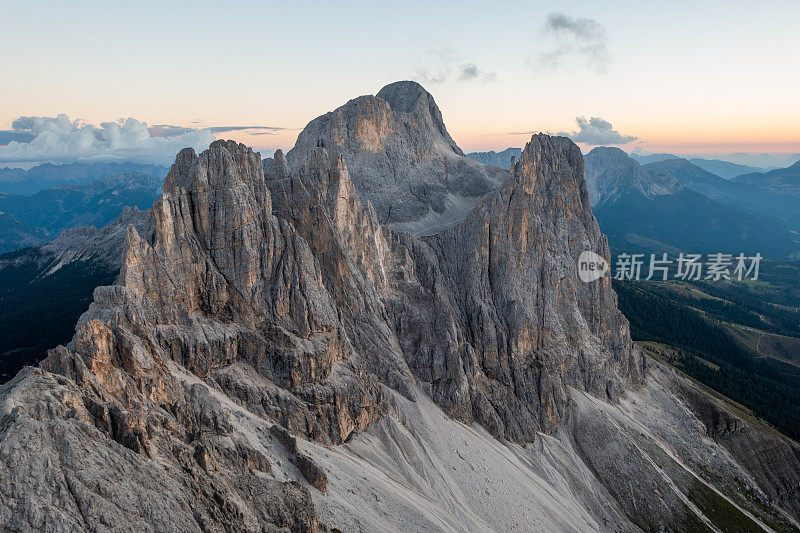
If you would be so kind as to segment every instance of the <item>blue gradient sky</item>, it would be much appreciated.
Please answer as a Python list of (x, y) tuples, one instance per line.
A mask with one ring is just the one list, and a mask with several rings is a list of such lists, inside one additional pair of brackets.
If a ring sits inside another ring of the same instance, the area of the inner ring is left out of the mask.
[[(522, 146), (528, 131), (572, 132), (576, 116), (603, 117), (619, 132), (640, 139), (623, 147), (685, 153), (800, 152), (800, 31), (800, 2), (623, 2), (453, 2), (434, 5), (427, 2), (222, 3), (221, 2), (5, 2), (0, 5), (0, 76), (0, 129), (10, 129), (12, 121), (21, 115), (54, 116), (63, 113), (95, 124), (128, 116), (149, 123), (192, 127), (258, 125), (286, 128), (278, 131), (242, 131), (223, 134), (263, 149), (289, 148), (306, 122), (358, 95), (376, 93), (386, 82), (416, 78), (435, 96), (451, 134), (466, 151)], [(607, 61), (590, 61), (580, 42), (544, 27), (549, 14), (592, 19), (603, 28)], [(542, 63), (543, 54), (568, 49), (556, 66)]]

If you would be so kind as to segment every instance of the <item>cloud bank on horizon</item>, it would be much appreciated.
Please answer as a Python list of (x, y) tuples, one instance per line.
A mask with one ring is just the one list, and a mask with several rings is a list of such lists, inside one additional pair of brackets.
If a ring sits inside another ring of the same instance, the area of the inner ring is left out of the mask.
[(121, 119), (115, 122), (103, 122), (98, 126), (78, 120), (70, 120), (67, 115), (61, 114), (56, 117), (41, 117), (21, 116), (13, 122), (11, 130), (0, 131), (0, 162), (11, 163), (42, 162), (63, 163), (70, 162), (125, 161), (170, 165), (181, 148), (191, 147), (197, 151), (205, 150), (216, 138), (215, 134), (253, 130), (254, 134), (269, 135), (285, 128), (266, 126), (213, 126), (199, 129), (163, 124), (151, 126), (134, 118)]

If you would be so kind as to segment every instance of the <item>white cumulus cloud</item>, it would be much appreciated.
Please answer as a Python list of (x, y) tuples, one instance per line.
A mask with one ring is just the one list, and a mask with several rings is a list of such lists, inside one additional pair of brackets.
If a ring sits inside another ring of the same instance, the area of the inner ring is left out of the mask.
[(71, 121), (67, 115), (62, 114), (56, 117), (20, 117), (12, 123), (13, 132), (33, 136), (30, 142), (11, 141), (5, 146), (0, 146), (0, 162), (50, 162), (57, 163), (83, 161), (105, 161), (114, 160), (167, 165), (173, 161), (175, 156), (182, 148), (191, 147), (198, 151), (206, 149), (216, 138), (210, 131), (187, 129), (179, 135), (166, 137), (152, 136), (146, 123), (130, 118), (113, 122), (105, 122), (97, 126), (78, 120)]
[(612, 124), (606, 120), (598, 117), (592, 117), (588, 120), (584, 117), (575, 117), (579, 130), (571, 132), (560, 132), (556, 135), (570, 137), (574, 142), (597, 146), (602, 145), (621, 145), (629, 143), (638, 139), (636, 136), (624, 135), (613, 129)]

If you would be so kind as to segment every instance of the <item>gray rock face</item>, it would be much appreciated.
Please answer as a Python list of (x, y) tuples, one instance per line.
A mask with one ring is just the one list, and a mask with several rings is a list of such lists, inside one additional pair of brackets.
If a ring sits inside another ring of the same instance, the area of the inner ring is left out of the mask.
[(640, 193), (647, 198), (662, 195), (673, 194), (683, 189), (675, 177), (668, 173), (655, 171), (648, 171), (619, 148), (607, 147), (597, 147), (586, 155), (586, 182), (592, 206), (610, 203), (619, 198), (634, 191)]
[[(393, 187), (423, 179), (421, 167), (435, 169), (430, 154), (452, 154), (452, 162), (463, 158), (447, 134), (432, 98), (417, 85), (401, 82), (312, 122), (287, 160), (279, 150), (265, 172), (258, 153), (232, 141), (217, 141), (199, 156), (189, 149), (178, 154), (146, 228), (127, 227), (121, 270), (116, 284), (98, 290), (69, 345), (54, 348), (39, 369), (27, 369), (0, 390), (0, 529), (165, 531), (325, 531), (318, 514), (330, 525), (350, 524), (350, 529), (492, 529), (489, 506), (505, 505), (476, 468), (484, 449), (463, 451), (477, 461), (466, 465), (460, 444), (482, 446), (518, 484), (519, 512), (533, 512), (537, 530), (635, 530), (638, 502), (624, 493), (633, 465), (605, 475), (590, 469), (653, 443), (630, 422), (624, 448), (597, 441), (615, 434), (610, 415), (622, 417), (622, 396), (647, 384), (645, 359), (631, 339), (608, 278), (585, 284), (576, 278), (576, 257), (587, 249), (608, 258), (608, 245), (591, 213), (580, 150), (569, 139), (534, 135), (503, 185), (475, 199), (473, 209), (445, 230), (424, 238), (386, 228), (371, 197), (369, 180), (376, 175)], [(675, 530), (690, 506), (682, 505), (678, 487), (665, 505), (653, 493), (641, 496)], [(373, 173), (382, 163), (403, 170), (399, 182)], [(656, 467), (634, 480), (639, 489), (653, 483)], [(685, 413), (678, 418), (689, 427), (696, 419)], [(502, 518), (513, 528), (524, 516)], [(416, 128), (426, 136), (398, 134)], [(461, 483), (456, 472), (478, 483)]]
[(537, 431), (552, 431), (564, 416), (568, 397), (567, 386), (576, 387), (614, 400), (627, 382), (637, 382), (644, 376), (644, 358), (630, 340), (626, 321), (616, 308), (616, 297), (607, 278), (588, 285), (577, 280), (576, 263), (581, 252), (588, 250), (609, 258), (608, 246), (591, 214), (583, 177), (583, 162), (579, 149), (568, 139), (537, 135), (527, 145), (511, 176), (501, 188), (486, 195), (462, 223), (440, 234), (421, 240), (395, 234), (392, 244), (397, 251), (406, 249), (414, 262), (410, 273), (395, 273), (390, 309), (411, 367), (446, 411), (464, 420), (476, 420), (496, 436), (518, 441), (532, 441)]
[(465, 157), (446, 130), (441, 113), (430, 94), (417, 83), (405, 81), (391, 84), (381, 89), (376, 96), (363, 96), (350, 101), (343, 106), (314, 120), (300, 133), (296, 145), (287, 155), (289, 167), (294, 173), (303, 165), (309, 151), (318, 147), (325, 148), (332, 161), (342, 155), (360, 197), (372, 203), (380, 223), (395, 229), (422, 235), (435, 233), (460, 221), (481, 196), (504, 181), (508, 174), (506, 170), (485, 166)]

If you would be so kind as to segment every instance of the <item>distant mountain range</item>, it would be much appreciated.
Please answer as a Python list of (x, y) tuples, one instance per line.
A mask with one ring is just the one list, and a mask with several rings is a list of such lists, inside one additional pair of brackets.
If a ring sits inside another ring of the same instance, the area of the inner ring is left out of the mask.
[(64, 229), (80, 226), (102, 227), (115, 220), (125, 206), (149, 209), (160, 193), (162, 178), (138, 172), (111, 176), (88, 183), (67, 185), (43, 190), (31, 195), (0, 193), (0, 253), (39, 244), (55, 237)]
[(796, 199), (800, 198), (800, 160), (798, 162), (787, 168), (773, 170), (765, 173), (752, 173), (738, 176), (733, 180), (736, 182), (755, 186), (763, 190), (792, 197)]
[(594, 213), (613, 250), (619, 252), (713, 253), (718, 252), (752, 254), (758, 252), (768, 257), (784, 258), (800, 251), (800, 236), (787, 229), (787, 224), (753, 208), (774, 199), (754, 187), (728, 181), (708, 172), (684, 159), (672, 159), (641, 165), (618, 148), (598, 147), (585, 156), (587, 186)]
[(725, 179), (731, 179), (741, 174), (748, 173), (761, 173), (766, 172), (766, 169), (752, 166), (738, 164), (720, 160), (712, 159), (692, 158), (688, 160), (693, 164), (705, 170)]
[(679, 159), (680, 157), (676, 155), (668, 153), (660, 153), (650, 154), (644, 155), (632, 152), (628, 156), (641, 164), (645, 164), (657, 162), (665, 160), (674, 159)]
[(11, 215), (0, 212), (0, 253), (1, 253), (29, 246), (34, 246), (43, 242), (44, 234), (40, 229), (28, 225)]
[(466, 156), (487, 165), (492, 165), (504, 168), (510, 167), (512, 157), (519, 159), (522, 150), (518, 148), (508, 148), (500, 152), (491, 151), (485, 152), (474, 152), (466, 154)]
[[(657, 172), (672, 174), (683, 186), (710, 198), (732, 206), (737, 206), (746, 210), (780, 221), (790, 230), (800, 230), (800, 210), (797, 206), (797, 197), (800, 187), (786, 183), (787, 187), (780, 190), (754, 184), (742, 182), (736, 179), (726, 180), (693, 164), (685, 159), (670, 159), (644, 165), (643, 168)], [(756, 180), (752, 176), (747, 180)]]
[[(717, 159), (691, 158), (688, 161), (704, 170), (705, 170), (725, 179), (731, 179), (741, 174), (759, 172), (766, 172), (767, 169), (734, 163)], [(664, 153), (641, 155), (633, 152), (628, 155), (641, 164), (647, 164), (661, 162), (667, 160), (684, 159), (674, 154)]]
[(645, 198), (649, 198), (676, 193), (682, 188), (674, 177), (666, 173), (650, 172), (642, 168), (639, 163), (627, 156), (624, 151), (617, 148), (600, 147), (594, 149), (584, 157), (586, 168), (586, 181), (591, 203), (593, 207), (610, 204), (633, 193)]
[[(730, 179), (743, 173), (763, 172), (783, 168), (792, 164), (800, 159), (800, 154), (783, 155), (767, 154), (728, 154), (723, 156), (702, 158), (698, 157), (686, 158), (692, 163), (725, 179)], [(641, 154), (632, 151), (629, 156), (641, 164), (646, 164), (658, 162), (670, 159), (681, 159), (685, 157), (669, 153)]]
[(48, 163), (36, 166), (28, 170), (16, 168), (0, 168), (0, 192), (29, 195), (45, 189), (66, 185), (76, 185), (89, 183), (113, 175), (132, 173), (140, 173), (152, 175), (163, 180), (169, 169), (165, 167), (157, 165), (126, 162), (99, 162), (90, 164), (76, 163), (55, 165)]

